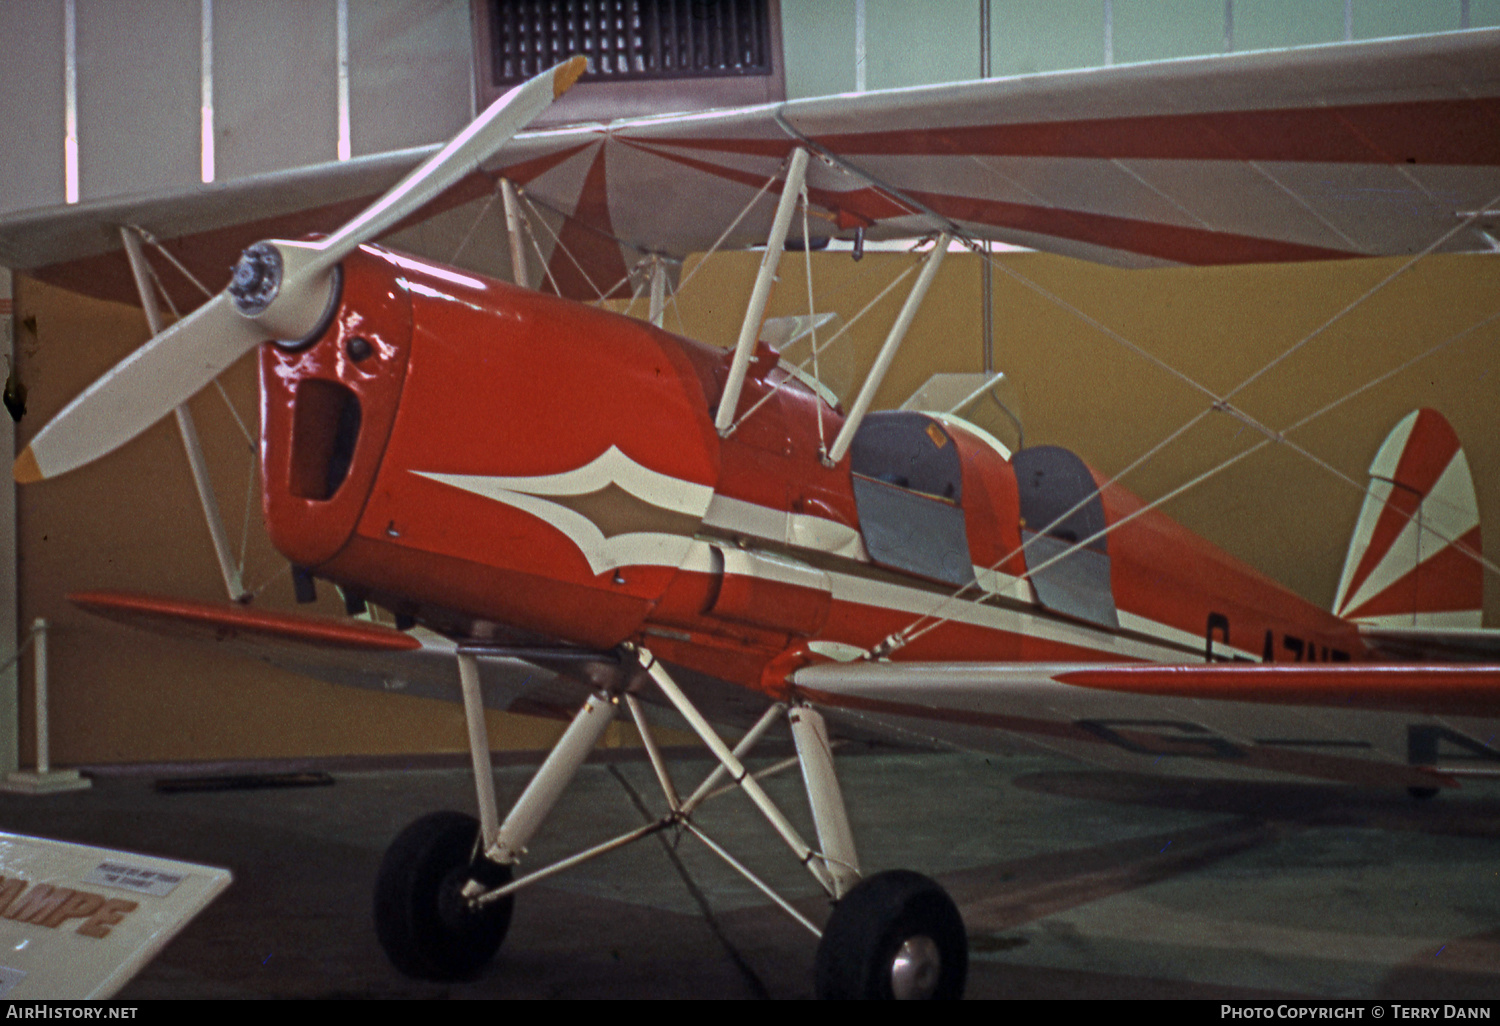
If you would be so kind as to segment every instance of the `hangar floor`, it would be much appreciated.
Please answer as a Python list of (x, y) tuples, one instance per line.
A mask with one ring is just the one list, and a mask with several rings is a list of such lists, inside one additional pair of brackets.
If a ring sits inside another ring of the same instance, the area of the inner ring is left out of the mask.
[[(1500, 791), (1481, 784), (1419, 804), (1404, 796), (1299, 785), (1244, 785), (1099, 772), (1056, 759), (862, 753), (840, 760), (840, 771), (866, 868), (914, 868), (938, 878), (955, 897), (971, 934), (970, 997), (1316, 997), (1470, 999), (1500, 997)], [(120, 994), (121, 999), (291, 997), (810, 997), (814, 939), (687, 836), (673, 848), (652, 838), (522, 892), (506, 945), (482, 979), (454, 986), (406, 980), (388, 965), (371, 932), (369, 892), (383, 848), (404, 823), (437, 808), (472, 809), (472, 788), (463, 769), (334, 768), (332, 787), (163, 794), (152, 775), (99, 775), (92, 790), (40, 798), (0, 796), (0, 829), (98, 844), (230, 867), (236, 882)], [(636, 797), (655, 810), (660, 798), (646, 763), (589, 764), (533, 846), (534, 865), (642, 823)], [(704, 827), (818, 921), (827, 911), (810, 881), (738, 793), (712, 801), (700, 815)], [(810, 837), (796, 772), (776, 777), (769, 788)], [(527, 767), (511, 765), (496, 772), (501, 801), (525, 785)], [(706, 763), (678, 763), (679, 780), (707, 770)]]

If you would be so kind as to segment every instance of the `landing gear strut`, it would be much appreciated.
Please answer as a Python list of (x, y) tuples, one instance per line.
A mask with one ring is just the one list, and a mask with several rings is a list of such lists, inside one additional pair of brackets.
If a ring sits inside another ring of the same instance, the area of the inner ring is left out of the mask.
[[(733, 751), (722, 741), (661, 664), (646, 650), (638, 649), (639, 666), (715, 756), (719, 765), (686, 799), (679, 796), (635, 695), (624, 689), (595, 693), (583, 706), (502, 823), (496, 806), (475, 654), (461, 649), (458, 657), (481, 819), (450, 812), (432, 814), (415, 822), (396, 839), (383, 860), (376, 888), (375, 912), (378, 937), (394, 965), (409, 976), (445, 980), (472, 978), (488, 964), (505, 938), (516, 890), (570, 867), (668, 828), (695, 836), (796, 921), (820, 938), (816, 964), (816, 990), (822, 998), (961, 998), (968, 964), (965, 926), (951, 899), (935, 882), (910, 871), (887, 872), (862, 880), (845, 806), (833, 766), (832, 747), (821, 714), (806, 705), (772, 705)], [(641, 735), (669, 811), (658, 820), (515, 880), (512, 868), (621, 705), (628, 709)], [(694, 813), (726, 776), (746, 794), (835, 905), (824, 931), (707, 835), (694, 820)], [(790, 723), (819, 845), (809, 846), (740, 761), (782, 716)], [(645, 683), (638, 675), (629, 686)]]

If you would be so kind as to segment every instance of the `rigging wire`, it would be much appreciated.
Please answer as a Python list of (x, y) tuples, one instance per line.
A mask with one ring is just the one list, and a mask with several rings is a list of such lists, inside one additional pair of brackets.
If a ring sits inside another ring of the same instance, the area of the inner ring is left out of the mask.
[[(248, 544), (256, 487), (256, 478), (259, 465), (259, 451), (254, 437), (231, 400), (218, 375), (211, 379), (218, 394), (245, 441), (250, 458), (247, 472), (248, 478), (245, 491), (245, 507), (242, 515), (241, 538), (236, 568), (242, 579), (247, 565)], [(175, 321), (181, 321), (181, 314), (154, 267), (148, 261), (144, 261), (146, 270), (154, 287), (170, 311)], [(135, 227), (138, 234), (171, 260), (174, 265), (201, 289), (208, 291), (148, 233)]]
[(195, 286), (208, 298), (212, 299), (217, 294), (210, 290), (184, 265), (151, 233), (136, 226), (131, 226), (140, 237), (159, 252), (191, 283)]
[[(1273, 442), (1287, 446), (1363, 494), (1367, 488), (1290, 439), (1286, 435), (1413, 364), (1500, 318), (1500, 310), (1376, 379), (1356, 389), (1279, 432), (1274, 432), (1227, 401), (1411, 269), (1415, 264), (1500, 203), (1499, 194), (1349, 304), (1215, 401), (1103, 484), (1099, 486), (1037, 533), (1046, 534), (1131, 472), (1143, 465), (1213, 411), (1226, 413), (1266, 435), (1263, 440), (1083, 540), (1077, 541), (1037, 566), (1025, 570), (1016, 580), (1027, 580), (1148, 511), (1176, 497)], [(998, 594), (979, 584), (977, 578), (939, 603), (932, 611), (919, 617), (866, 653), (866, 658), (888, 655), (952, 618), (937, 614), (976, 586), (983, 594), (980, 600)], [(1019, 273), (987, 256), (1001, 270), (1127, 347), (1208, 395), (1213, 393)], [(1419, 523), (1414, 515), (1403, 513), (1406, 519), (1464, 553), (1492, 573), (1500, 575), (1500, 566), (1457, 539), (1449, 539), (1428, 524)], [(987, 568), (989, 574), (1024, 551), (1024, 544)]]
[[(606, 295), (602, 292), (582, 265), (561, 239), (559, 234), (538, 213), (538, 219), (551, 237), (553, 241), (555, 249), (560, 249), (582, 276), (599, 300), (605, 299)], [(525, 190), (517, 190), (518, 197), (529, 207), (535, 211), (536, 207)], [(552, 282), (559, 296), (563, 294), (549, 270), (548, 277)]]
[[(1268, 437), (1205, 472), (1093, 535), (1074, 544), (1033, 568), (1029, 568), (1013, 580), (1026, 580), (1107, 535), (1120, 526), (1180, 495), (1271, 443), (1273, 439)], [(1500, 309), (1489, 316), (1462, 330), (1311, 413), (1284, 429), (1281, 436), (1295, 431), (1354, 398), (1500, 319)], [(999, 594), (997, 590), (986, 588), (977, 581), (965, 585), (903, 629), (891, 635), (867, 655), (887, 654), (911, 642), (953, 618), (939, 615), (944, 608), (961, 597), (971, 588), (980, 588), (982, 600)], [(1450, 539), (1427, 523), (1419, 522), (1416, 516), (1398, 510), (1405, 519), (1469, 556), (1491, 572), (1500, 575), (1500, 566), (1457, 539)], [(1332, 471), (1341, 479), (1362, 493), (1368, 489), (1318, 460), (1314, 462)], [(999, 567), (1021, 553), (1025, 546), (1011, 552), (986, 569), (988, 573), (995, 573)], [(1101, 493), (1107, 483), (1050, 525), (1049, 529)]]
[[(844, 336), (871, 309), (882, 300), (898, 285), (915, 271), (918, 265), (910, 265), (898, 275), (818, 349), (818, 353), (825, 352)], [(729, 437), (752, 415), (772, 397), (790, 378), (772, 384), (762, 397), (749, 407), (727, 430), (724, 437)], [(814, 357), (809, 356), (796, 366), (798, 370), (804, 370)]]
[(473, 219), (468, 229), (447, 263), (455, 264), (497, 199), (502, 193), (501, 179), (497, 177), (490, 194), (480, 211)]
[[(555, 294), (561, 296), (562, 291), (551, 270), (550, 263), (542, 248), (525, 209), (518, 209), (519, 218), (527, 239), (530, 243), (537, 256), (544, 274), (551, 284)], [(524, 190), (517, 189), (517, 198), (524, 200)], [(527, 206), (534, 210), (529, 201), (525, 201)]]

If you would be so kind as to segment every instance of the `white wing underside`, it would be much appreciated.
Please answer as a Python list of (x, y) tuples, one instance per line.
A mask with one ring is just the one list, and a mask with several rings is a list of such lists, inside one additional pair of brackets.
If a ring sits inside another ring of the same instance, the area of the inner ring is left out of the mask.
[[(499, 174), (515, 180), (548, 229), (534, 232), (558, 289), (584, 299), (614, 284), (648, 253), (674, 258), (706, 250), (798, 145), (818, 154), (807, 179), (812, 201), (836, 222), (820, 230), (846, 235), (863, 226), (872, 237), (913, 235), (943, 229), (1126, 266), (1292, 261), (1365, 255), (1492, 250), (1494, 219), (1484, 212), (1500, 195), (1500, 29), (1193, 59), (794, 101), (742, 109), (635, 119), (523, 133), (443, 203), (491, 197)], [(87, 260), (118, 249), (118, 224), (137, 224), (162, 240), (220, 238), (231, 257), (247, 240), (341, 223), (335, 211), (379, 193), (430, 152), (429, 147), (154, 196), (124, 198), (15, 214), (0, 221), (0, 262), (85, 291), (105, 289)], [(742, 247), (765, 241), (778, 182), (727, 237), (725, 246)], [(217, 286), (224, 263), (198, 269)]]

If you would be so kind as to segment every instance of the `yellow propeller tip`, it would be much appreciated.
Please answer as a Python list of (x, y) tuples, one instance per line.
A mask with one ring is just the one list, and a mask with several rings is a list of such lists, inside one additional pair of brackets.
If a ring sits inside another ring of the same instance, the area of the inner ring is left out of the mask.
[(13, 477), (16, 482), (22, 484), (28, 484), (45, 479), (29, 446), (17, 457), (13, 466)]
[(560, 65), (554, 70), (554, 101), (570, 89), (587, 69), (587, 61), (586, 57), (579, 55)]

